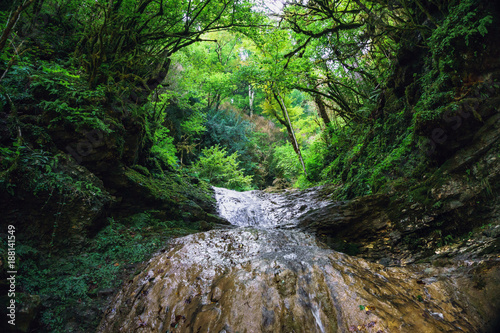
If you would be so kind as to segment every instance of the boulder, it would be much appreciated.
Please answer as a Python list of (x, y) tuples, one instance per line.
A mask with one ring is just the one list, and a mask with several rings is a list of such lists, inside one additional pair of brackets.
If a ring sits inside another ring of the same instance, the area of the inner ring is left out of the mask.
[(460, 263), (452, 267), (439, 268), (428, 265), (413, 265), (409, 267), (386, 267), (324, 248), (310, 234), (289, 230), (272, 230), (240, 228), (232, 230), (214, 230), (177, 239), (169, 250), (154, 257), (142, 272), (126, 283), (108, 308), (97, 330), (98, 333), (113, 332), (326, 332), (479, 332), (491, 329), (499, 309), (499, 295), (500, 266), (497, 261)]

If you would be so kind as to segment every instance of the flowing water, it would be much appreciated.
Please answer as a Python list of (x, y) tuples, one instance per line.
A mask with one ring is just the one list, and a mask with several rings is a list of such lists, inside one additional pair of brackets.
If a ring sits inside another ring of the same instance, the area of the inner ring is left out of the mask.
[(464, 302), (464, 297), (457, 290), (461, 282), (459, 277), (452, 281), (449, 277), (455, 274), (452, 270), (417, 267), (407, 268), (388, 268), (330, 250), (318, 242), (314, 236), (292, 229), (307, 211), (329, 204), (327, 200), (321, 200), (317, 190), (282, 194), (270, 194), (258, 191), (238, 192), (215, 188), (219, 214), (240, 228), (225, 230), (214, 230), (177, 239), (151, 260), (145, 270), (128, 282), (118, 294), (100, 324), (98, 332), (242, 332), (475, 332), (482, 320), (474, 307)]
[(330, 202), (321, 198), (320, 191), (316, 189), (305, 191), (286, 192), (282, 194), (268, 193), (261, 191), (253, 191), (239, 192), (222, 188), (214, 187), (217, 206), (219, 215), (227, 219), (231, 224), (244, 227), (269, 228), (274, 228), (278, 227), (283, 228), (295, 226), (303, 215), (312, 210), (320, 208), (329, 204)]

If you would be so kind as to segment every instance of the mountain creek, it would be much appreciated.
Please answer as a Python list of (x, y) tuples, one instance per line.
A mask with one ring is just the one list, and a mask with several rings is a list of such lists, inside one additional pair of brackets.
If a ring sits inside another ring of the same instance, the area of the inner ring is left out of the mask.
[[(333, 202), (318, 188), (302, 191), (287, 191), (280, 193), (268, 193), (261, 191), (239, 192), (215, 187), (218, 212), (230, 225), (173, 240), (150, 260), (145, 269), (124, 284), (105, 313), (96, 332), (228, 332), (489, 332), (493, 332), (498, 309), (500, 274), (498, 256), (460, 257), (461, 250), (454, 249), (448, 257), (448, 264), (438, 265), (429, 262), (405, 259), (370, 260), (370, 254), (361, 248), (359, 257), (332, 250), (332, 235), (324, 235), (320, 226), (327, 220), (335, 224), (338, 235), (359, 234), (368, 239), (375, 233), (385, 234), (388, 224), (381, 209), (384, 198), (359, 199), (356, 209), (348, 209), (352, 202)], [(361, 220), (374, 228), (361, 227), (356, 220)]]

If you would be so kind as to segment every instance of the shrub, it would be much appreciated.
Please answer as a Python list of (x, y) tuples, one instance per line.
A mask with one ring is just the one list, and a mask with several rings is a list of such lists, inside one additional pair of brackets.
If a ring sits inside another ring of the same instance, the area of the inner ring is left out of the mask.
[(276, 170), (278, 175), (288, 180), (296, 180), (303, 171), (299, 160), (293, 148), (289, 143), (284, 145), (275, 147), (273, 154), (273, 160), (276, 166)]
[(174, 138), (169, 135), (169, 131), (166, 127), (161, 127), (155, 131), (154, 136), (154, 141), (153, 145), (151, 149), (151, 153), (159, 157), (161, 161), (170, 166), (177, 166), (177, 158), (176, 156), (177, 150), (173, 142)]
[(198, 174), (200, 178), (205, 179), (215, 186), (225, 187), (230, 189), (241, 190), (251, 190), (252, 176), (245, 176), (242, 169), (239, 168), (238, 153), (236, 152), (228, 156), (225, 148), (221, 148), (218, 144), (214, 146), (209, 148), (204, 148), (202, 151), (203, 156), (201, 156), (199, 160), (193, 167)]

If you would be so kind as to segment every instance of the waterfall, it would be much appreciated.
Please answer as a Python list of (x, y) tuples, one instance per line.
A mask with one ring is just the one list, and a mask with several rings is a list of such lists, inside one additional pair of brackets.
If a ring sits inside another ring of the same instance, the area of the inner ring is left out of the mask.
[[(473, 288), (473, 294), (487, 299), (488, 287), (480, 294), (471, 281), (464, 279), (463, 268), (439, 270), (428, 265), (414, 265), (410, 267), (387, 267), (331, 250), (316, 240), (314, 235), (291, 228), (303, 219), (331, 218), (338, 219), (340, 215), (332, 213), (336, 203), (326, 200), (320, 189), (273, 194), (260, 191), (238, 192), (215, 187), (219, 214), (233, 224), (242, 228), (216, 229), (175, 239), (163, 250), (153, 257), (142, 271), (128, 281), (114, 299), (99, 326), (97, 333), (132, 332), (283, 332), (309, 332), (314, 333), (337, 332), (430, 332), (477, 332), (483, 321), (467, 293), (456, 293), (457, 289)], [(352, 210), (346, 213), (352, 222)], [(426, 295), (425, 303), (417, 295)]]
[(266, 214), (266, 208), (265, 201), (258, 197), (257, 193), (258, 191), (239, 192), (222, 188), (214, 187), (217, 204), (218, 213), (232, 224), (237, 226), (270, 227), (274, 225), (268, 218), (268, 214)]
[(313, 189), (298, 193), (294, 192), (276, 193), (268, 193), (256, 190), (252, 191), (240, 192), (223, 188), (214, 187), (215, 195), (217, 202), (217, 206), (218, 214), (234, 225), (242, 227), (273, 228), (280, 227), (280, 228), (293, 227), (297, 225), (299, 217), (312, 210), (326, 206), (329, 202), (319, 198), (318, 189)]

